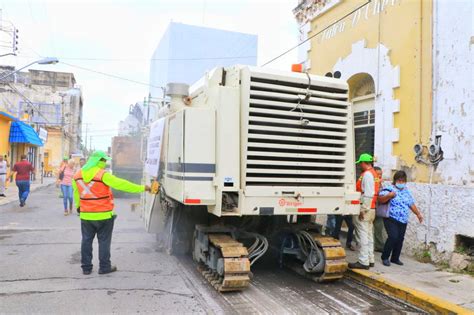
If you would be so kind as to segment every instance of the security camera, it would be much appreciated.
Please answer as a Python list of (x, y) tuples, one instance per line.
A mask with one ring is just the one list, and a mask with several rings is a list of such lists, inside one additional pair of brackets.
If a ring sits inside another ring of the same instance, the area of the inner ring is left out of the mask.
[(423, 150), (423, 146), (420, 144), (415, 144), (413, 148), (414, 151), (416, 155), (420, 155), (421, 154)]
[(441, 148), (441, 136), (439, 135), (438, 134), (435, 138), (435, 139), (430, 145), (428, 148), (428, 152), (431, 157), (438, 157), (443, 152)]
[(431, 143), (428, 149), (429, 153), (429, 155), (433, 157), (437, 156), (440, 152), (440, 145), (437, 143)]

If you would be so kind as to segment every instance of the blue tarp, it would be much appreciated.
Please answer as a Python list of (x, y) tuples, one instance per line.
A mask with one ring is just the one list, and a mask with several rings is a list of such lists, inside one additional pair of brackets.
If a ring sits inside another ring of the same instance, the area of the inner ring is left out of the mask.
[(11, 124), (9, 142), (12, 143), (27, 143), (38, 146), (43, 146), (43, 142), (39, 137), (36, 131), (29, 125), (20, 121), (13, 121)]

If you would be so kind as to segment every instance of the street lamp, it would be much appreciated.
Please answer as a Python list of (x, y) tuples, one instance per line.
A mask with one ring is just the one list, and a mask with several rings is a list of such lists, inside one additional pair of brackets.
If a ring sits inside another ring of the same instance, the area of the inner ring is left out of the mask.
[(55, 64), (59, 62), (59, 61), (57, 58), (53, 57), (47, 57), (33, 62), (27, 65), (9, 73), (1, 77), (0, 76), (0, 81), (2, 81), (6, 78), (28, 67), (34, 64), (46, 65), (51, 64)]

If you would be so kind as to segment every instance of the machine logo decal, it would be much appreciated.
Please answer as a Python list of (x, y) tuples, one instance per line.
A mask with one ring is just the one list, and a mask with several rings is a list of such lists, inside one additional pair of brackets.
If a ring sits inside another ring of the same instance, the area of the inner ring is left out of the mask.
[(282, 197), (279, 201), (279, 205), (282, 207), (299, 207), (303, 205), (303, 202), (290, 200), (287, 200), (283, 198)]

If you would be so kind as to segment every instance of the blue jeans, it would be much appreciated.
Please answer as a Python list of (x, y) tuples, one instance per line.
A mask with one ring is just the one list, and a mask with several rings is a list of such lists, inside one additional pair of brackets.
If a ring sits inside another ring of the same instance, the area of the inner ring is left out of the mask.
[(69, 202), (69, 210), (71, 210), (73, 206), (73, 189), (71, 185), (65, 185), (61, 184), (61, 189), (63, 196), (64, 210), (67, 210), (68, 208), (68, 200)]
[(326, 227), (325, 230), (326, 230), (325, 234), (328, 235), (332, 235), (334, 232), (336, 224), (336, 215), (327, 215)]
[(403, 245), (405, 233), (407, 227), (407, 223), (402, 223), (392, 218), (384, 218), (384, 225), (386, 229), (388, 237), (385, 243), (382, 255), (382, 260), (386, 260), (390, 258), (391, 261), (399, 261), (400, 256)]
[(30, 181), (28, 180), (17, 180), (16, 182), (17, 188), (18, 186), (19, 200), (21, 202), (25, 202), (28, 197), (30, 190)]
[(86, 220), (81, 220), (82, 243), (81, 246), (81, 267), (84, 271), (88, 271), (92, 270), (93, 264), (92, 265), (93, 249), (92, 244), (96, 234), (97, 236), (99, 247), (99, 271), (108, 271), (111, 269), (110, 254), (111, 241), (114, 224), (115, 216), (110, 219), (96, 221)]

